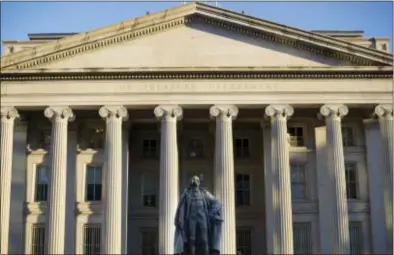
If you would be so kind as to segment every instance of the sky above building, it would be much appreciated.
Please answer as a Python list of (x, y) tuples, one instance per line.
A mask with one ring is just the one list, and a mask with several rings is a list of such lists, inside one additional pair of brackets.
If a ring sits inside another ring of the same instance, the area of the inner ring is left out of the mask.
[[(144, 15), (148, 12), (154, 12), (180, 5), (182, 1), (165, 2), (160, 2), (1, 2), (1, 40), (27, 40), (27, 33), (47, 33), (84, 32), (120, 22), (131, 18)], [(219, 7), (238, 12), (244, 11), (245, 14), (281, 24), (306, 30), (364, 30), (366, 37), (389, 37), (392, 46), (393, 32), (393, 2), (379, 2), (375, 1), (367, 2), (336, 2), (332, 1), (324, 2), (219, 2)], [(1, 56), (4, 50), (1, 46)]]

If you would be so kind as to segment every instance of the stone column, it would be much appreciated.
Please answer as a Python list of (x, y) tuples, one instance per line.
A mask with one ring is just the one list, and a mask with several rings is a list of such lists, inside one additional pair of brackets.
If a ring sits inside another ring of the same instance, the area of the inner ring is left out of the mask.
[(67, 156), (68, 126), (68, 122), (74, 120), (74, 115), (71, 109), (67, 107), (47, 107), (44, 112), (45, 117), (51, 120), (52, 124), (51, 139), (51, 159), (50, 170), (49, 193), (49, 197), (47, 213), (46, 236), (47, 236), (46, 240), (47, 244), (46, 249), (48, 254), (64, 254), (65, 221), (66, 211), (66, 200)]
[(274, 254), (293, 254), (293, 227), (292, 212), (291, 189), (289, 150), (287, 132), (287, 119), (292, 116), (294, 111), (292, 107), (288, 105), (269, 105), (265, 110), (265, 115), (271, 119), (271, 168), (272, 190), (273, 212), (274, 227), (273, 240), (274, 244), (272, 245)]
[(99, 109), (99, 115), (106, 120), (106, 134), (105, 157), (105, 167), (104, 180), (105, 190), (103, 202), (104, 215), (102, 237), (102, 254), (122, 254), (122, 170), (122, 122), (128, 118), (128, 114), (127, 109), (122, 106), (104, 106)]
[(385, 212), (384, 189), (384, 177), (382, 169), (383, 164), (382, 160), (380, 160), (383, 154), (382, 151), (380, 129), (378, 121), (375, 118), (371, 119), (364, 119), (365, 142), (366, 148), (366, 160), (368, 172), (368, 180), (370, 212), (371, 240), (372, 254), (387, 254), (387, 242), (386, 223), (383, 219), (385, 218)]
[(15, 119), (19, 117), (18, 111), (14, 108), (10, 107), (2, 107), (0, 112), (1, 120), (1, 130), (0, 137), (1, 141), (0, 154), (1, 171), (0, 186), (0, 195), (1, 199), (0, 204), (0, 215), (1, 229), (0, 227), (1, 245), (0, 254), (8, 254), (9, 226), (10, 214), (12, 170), (13, 149), (13, 145), (14, 123)]
[(179, 177), (178, 164), (177, 131), (177, 122), (182, 116), (182, 109), (176, 105), (161, 105), (154, 108), (154, 113), (157, 118), (161, 120), (161, 137), (160, 160), (160, 171), (159, 204), (159, 254), (174, 254), (174, 241), (175, 227), (174, 222), (178, 200), (179, 193), (178, 190), (178, 181)]
[(345, 166), (342, 137), (341, 124), (341, 118), (347, 115), (349, 109), (344, 105), (323, 105), (320, 110), (320, 114), (325, 117), (326, 127), (326, 148), (328, 179), (329, 184), (331, 193), (331, 201), (319, 201), (322, 202), (327, 203), (327, 210), (332, 210), (331, 214), (332, 216), (332, 224), (331, 229), (332, 233), (331, 238), (331, 254), (350, 254), (350, 244), (348, 222), (348, 213), (346, 191)]
[(223, 218), (222, 233), (220, 249), (221, 254), (236, 254), (236, 226), (235, 203), (234, 165), (233, 146), (233, 141), (232, 122), (236, 117), (238, 113), (238, 107), (231, 105), (215, 105), (210, 108), (210, 116), (216, 119), (215, 152), (214, 186), (215, 192), (215, 196), (221, 201), (223, 208)]
[(393, 135), (393, 111), (391, 105), (378, 105), (375, 109), (375, 114), (378, 116), (380, 125), (380, 133), (382, 148), (382, 165), (384, 184), (384, 200), (385, 210), (387, 247), (387, 252), (392, 254), (393, 250), (393, 184), (393, 152), (393, 142), (394, 144)]

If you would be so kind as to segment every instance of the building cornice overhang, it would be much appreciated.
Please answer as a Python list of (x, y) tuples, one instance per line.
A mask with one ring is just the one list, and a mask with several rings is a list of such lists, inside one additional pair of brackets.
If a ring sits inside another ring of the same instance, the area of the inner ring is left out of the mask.
[(74, 35), (58, 40), (46, 43), (36, 47), (1, 57), (1, 69), (27, 69), (41, 67), (51, 63), (72, 57), (76, 55), (128, 41), (183, 25), (187, 25), (194, 22), (200, 22), (210, 24), (221, 28), (259, 38), (310, 52), (316, 54), (351, 62), (355, 65), (370, 66), (393, 66), (393, 55), (388, 53), (360, 46), (352, 43), (315, 33), (301, 30), (282, 25), (212, 6), (199, 3), (190, 3), (159, 12), (136, 18), (110, 26), (84, 33)]
[(51, 80), (55, 81), (74, 80), (176, 80), (183, 79), (187, 80), (208, 79), (222, 79), (226, 80), (249, 79), (388, 79), (393, 78), (393, 67), (287, 67), (192, 67), (194, 68), (181, 67), (177, 68), (119, 68), (107, 69), (109, 68), (95, 69), (84, 68), (82, 69), (48, 69), (6, 70), (1, 73), (0, 77), (0, 81), (40, 81)]

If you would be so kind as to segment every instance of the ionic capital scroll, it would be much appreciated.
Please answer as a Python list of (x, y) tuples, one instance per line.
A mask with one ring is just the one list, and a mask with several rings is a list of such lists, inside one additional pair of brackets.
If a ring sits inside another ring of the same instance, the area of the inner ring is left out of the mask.
[(122, 121), (126, 121), (128, 118), (128, 113), (127, 109), (123, 106), (101, 106), (99, 110), (99, 114), (102, 118), (107, 119), (113, 119), (111, 118), (117, 119), (121, 119)]
[(154, 115), (155, 115), (157, 119), (170, 118), (172, 118), (176, 120), (180, 120), (182, 118), (183, 112), (182, 108), (180, 106), (176, 105), (158, 105), (154, 110)]
[(72, 121), (75, 119), (75, 116), (73, 112), (70, 108), (66, 106), (62, 107), (54, 107), (50, 106), (45, 109), (44, 112), (45, 117), (46, 117), (51, 120), (63, 120), (67, 122)]
[(387, 104), (380, 104), (382, 105), (378, 105), (375, 107), (374, 114), (380, 118), (393, 119), (393, 109), (391, 105)]
[(265, 110), (265, 116), (271, 118), (271, 120), (277, 118), (283, 118), (287, 119), (292, 116), (294, 112), (294, 108), (292, 106), (288, 105), (269, 105)]
[(226, 118), (230, 119), (235, 120), (238, 114), (238, 108), (234, 105), (215, 105), (210, 108), (210, 114), (211, 118), (223, 117)]
[(347, 106), (345, 105), (337, 104), (339, 105), (323, 105), (320, 109), (320, 116), (322, 116), (326, 118), (339, 119), (340, 119), (347, 115), (349, 111)]
[(20, 116), (17, 110), (13, 107), (1, 107), (0, 113), (2, 122), (3, 121), (7, 121), (5, 120), (13, 121), (17, 118), (21, 117)]

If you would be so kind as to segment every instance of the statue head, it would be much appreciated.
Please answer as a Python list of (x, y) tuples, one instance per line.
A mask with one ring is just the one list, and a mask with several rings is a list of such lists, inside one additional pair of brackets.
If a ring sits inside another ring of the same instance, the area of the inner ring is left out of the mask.
[(193, 187), (199, 187), (200, 183), (200, 180), (198, 176), (193, 176), (190, 181), (190, 186)]

